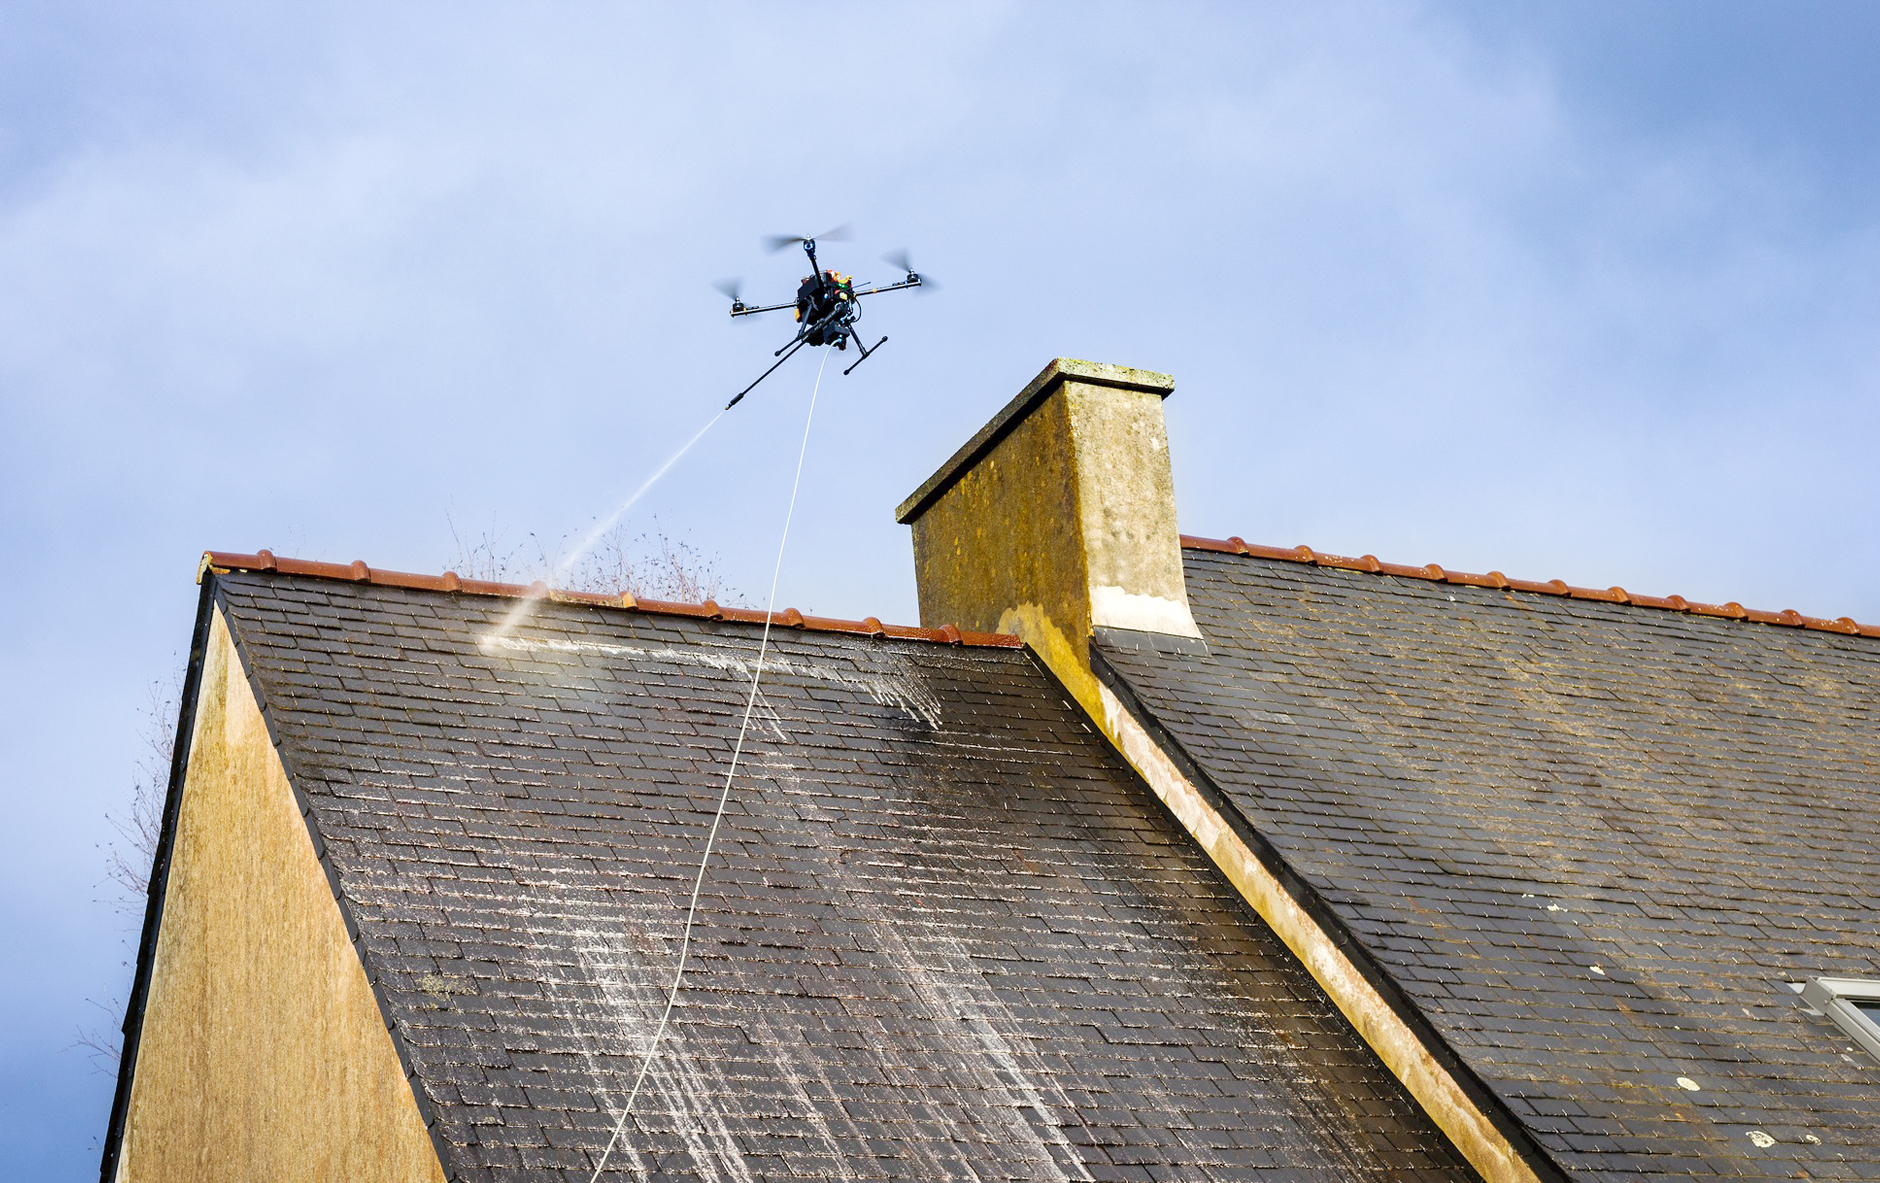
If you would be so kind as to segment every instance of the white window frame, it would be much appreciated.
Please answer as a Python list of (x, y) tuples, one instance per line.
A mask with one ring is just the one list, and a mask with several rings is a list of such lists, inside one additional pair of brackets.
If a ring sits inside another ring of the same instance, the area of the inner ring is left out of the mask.
[(1829, 1018), (1851, 1038), (1876, 1059), (1880, 1059), (1880, 1027), (1850, 1001), (1857, 998), (1863, 1002), (1880, 1003), (1880, 980), (1833, 978), (1820, 977), (1803, 982), (1800, 992), (1802, 1000)]

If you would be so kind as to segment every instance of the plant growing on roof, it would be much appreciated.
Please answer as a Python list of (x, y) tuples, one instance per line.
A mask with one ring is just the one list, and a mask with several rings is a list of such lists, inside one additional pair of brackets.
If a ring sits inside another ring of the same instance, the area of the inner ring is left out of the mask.
[(692, 603), (714, 600), (730, 606), (746, 606), (742, 596), (725, 582), (714, 556), (707, 555), (660, 527), (656, 518), (651, 529), (633, 537), (623, 523), (608, 530), (571, 562), (560, 558), (572, 545), (566, 534), (551, 549), (533, 532), (520, 544), (506, 547), (499, 530), (487, 530), (470, 540), (450, 521), (457, 556), (452, 568), (465, 578), (497, 582), (530, 583), (540, 580), (563, 590)]

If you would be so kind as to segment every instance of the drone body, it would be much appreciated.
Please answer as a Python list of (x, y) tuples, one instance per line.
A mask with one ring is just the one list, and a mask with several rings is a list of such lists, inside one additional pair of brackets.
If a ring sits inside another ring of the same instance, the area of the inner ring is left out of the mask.
[[(736, 318), (793, 308), (799, 326), (793, 338), (773, 354), (779, 360), (727, 404), (728, 410), (804, 346), (832, 346), (844, 352), (853, 340), (861, 355), (843, 373), (849, 373), (888, 340), (885, 335), (870, 348), (857, 334), (855, 326), (861, 314), (860, 298), (891, 291), (935, 286), (912, 269), (904, 253), (889, 259), (905, 273), (901, 281), (887, 285), (856, 288), (853, 279), (818, 264), (816, 238), (791, 236), (768, 240), (773, 251), (792, 244), (801, 244), (808, 258), (811, 274), (803, 279), (793, 302), (753, 307), (741, 302), (735, 282), (720, 286), (732, 300), (730, 315)], [(840, 229), (820, 236), (825, 239), (843, 237)]]

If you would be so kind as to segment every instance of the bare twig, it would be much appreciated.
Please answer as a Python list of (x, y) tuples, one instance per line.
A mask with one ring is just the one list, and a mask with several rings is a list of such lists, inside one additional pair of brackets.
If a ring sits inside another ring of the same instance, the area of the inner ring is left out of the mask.
[[(104, 815), (118, 836), (101, 847), (105, 868), (104, 880), (117, 888), (113, 905), (127, 917), (140, 917), (145, 909), (155, 857), (161, 833), (162, 814), (176, 748), (181, 679), (173, 676), (169, 681), (150, 684), (143, 728), (144, 750), (137, 761), (130, 797), (122, 812), (108, 812)], [(120, 1034), (116, 1029), (78, 1028), (72, 1048), (84, 1049), (97, 1071), (109, 1075), (116, 1074), (120, 1053)], [(123, 1008), (117, 1004), (107, 1005), (87, 999), (108, 1014)]]
[(141, 915), (160, 834), (161, 816), (175, 750), (180, 684), (174, 677), (168, 683), (153, 683), (148, 690), (148, 704), (145, 708), (144, 752), (138, 760), (131, 797), (123, 812), (105, 814), (119, 837), (105, 848), (106, 878), (121, 888), (120, 910)]
[[(114, 1029), (79, 1028), (73, 1044), (68, 1045), (68, 1049), (83, 1049), (95, 1070), (101, 1074), (113, 1076), (117, 1074), (121, 1053), (119, 1032)], [(122, 1006), (108, 1006), (93, 999), (85, 1000), (110, 1016), (115, 1009), (122, 1010)]]

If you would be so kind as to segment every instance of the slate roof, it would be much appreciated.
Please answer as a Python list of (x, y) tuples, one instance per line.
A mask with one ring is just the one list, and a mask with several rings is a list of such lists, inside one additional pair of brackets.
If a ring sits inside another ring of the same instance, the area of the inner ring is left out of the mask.
[(1185, 657), (1099, 638), (1099, 670), (1265, 841), (1331, 921), (1355, 937), (1371, 964), (1572, 1178), (1880, 1178), (1880, 1065), (1799, 1002), (1786, 983), (1817, 975), (1880, 978), (1880, 646), (1867, 626), (1654, 601), (1662, 610), (1558, 587), (1475, 586), (1431, 568), (1382, 573), (1375, 559), (1324, 564), (1247, 554), (1244, 544), (1185, 549), (1187, 592), (1209, 652)]
[[(754, 731), (702, 901), (690, 972), (663, 1053), (605, 1178), (1026, 1180), (1465, 1179), (1471, 1172), (1283, 948), (1025, 650), (777, 628)], [(547, 602), (505, 644), (479, 644), (510, 602), (376, 580), (286, 575), (280, 567), (208, 575), (226, 615), (405, 1057), (448, 1173), (455, 1179), (586, 1180), (627, 1088), (669, 980), (687, 893), (744, 701), (759, 629), (739, 620)]]

